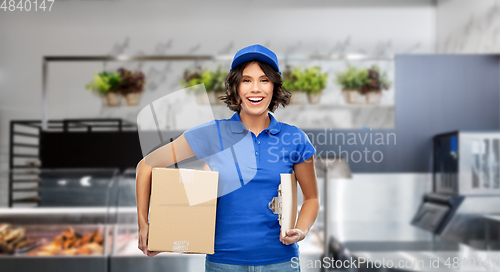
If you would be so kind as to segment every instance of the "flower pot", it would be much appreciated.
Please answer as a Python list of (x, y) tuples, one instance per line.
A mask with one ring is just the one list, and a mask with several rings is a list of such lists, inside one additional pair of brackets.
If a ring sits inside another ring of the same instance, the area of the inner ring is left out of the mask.
[(349, 104), (365, 104), (366, 102), (366, 100), (365, 95), (359, 94), (361, 93), (357, 90), (353, 89), (347, 89), (342, 91), (344, 98), (345, 102)]
[(368, 104), (373, 104), (377, 105), (380, 104), (382, 95), (381, 91), (371, 91), (366, 94), (366, 99)]
[(222, 105), (225, 104), (223, 100), (219, 99), (220, 96), (225, 96), (226, 94), (227, 93), (223, 91), (221, 92), (217, 91), (219, 92), (214, 92), (215, 100), (216, 100), (216, 104)]
[(121, 96), (120, 95), (118, 92), (109, 92), (105, 95), (106, 99), (106, 102), (108, 106), (118, 106), (120, 101)]
[(202, 105), (207, 104), (209, 104), (209, 99), (207, 95), (208, 93), (203, 92), (203, 93), (196, 94), (196, 99), (197, 103)]
[(138, 104), (139, 104), (140, 99), (142, 94), (141, 92), (133, 92), (131, 93), (127, 93), (125, 96), (126, 101), (128, 106), (134, 106)]
[(316, 94), (312, 93), (308, 93), (307, 95), (309, 103), (312, 104), (318, 104), (319, 102), (323, 91), (321, 90), (320, 92)]
[(306, 104), (308, 99), (306, 93), (298, 91), (294, 91), (296, 92), (291, 92), (292, 96), (291, 94), (290, 104)]

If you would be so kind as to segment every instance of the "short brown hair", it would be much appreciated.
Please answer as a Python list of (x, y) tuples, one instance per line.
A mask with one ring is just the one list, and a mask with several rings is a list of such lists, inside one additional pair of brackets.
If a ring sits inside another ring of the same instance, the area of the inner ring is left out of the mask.
[(256, 62), (260, 67), (264, 73), (274, 85), (272, 98), (268, 108), (269, 111), (274, 112), (278, 108), (280, 104), (285, 108), (290, 102), (291, 93), (282, 86), (282, 78), (280, 73), (267, 63), (257, 60), (250, 60), (245, 62), (244, 62), (234, 68), (227, 76), (225, 82), (227, 93), (227, 95), (218, 97), (221, 100), (233, 111), (240, 113), (242, 101), (238, 94), (238, 88), (241, 82), (243, 70), (251, 63)]

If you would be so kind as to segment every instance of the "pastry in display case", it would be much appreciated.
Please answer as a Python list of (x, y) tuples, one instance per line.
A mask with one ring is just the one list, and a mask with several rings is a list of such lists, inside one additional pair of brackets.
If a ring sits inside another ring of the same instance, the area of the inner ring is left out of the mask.
[(40, 256), (63, 255), (103, 255), (103, 237), (99, 230), (87, 232), (83, 235), (75, 230), (71, 227), (67, 227), (61, 234), (57, 236), (49, 243), (43, 245), (34, 250), (27, 253), (28, 256)]
[(21, 251), (25, 249), (31, 245), (32, 247), (35, 242), (32, 240), (28, 240), (25, 234), (25, 228), (21, 227), (16, 227), (6, 223), (0, 223), (0, 255), (11, 255), (17, 251)]
[(40, 169), (39, 200), (37, 207), (8, 208), (0, 209), (0, 266), (8, 271), (66, 271), (70, 266), (72, 272), (85, 271), (108, 271), (108, 257), (112, 247), (113, 239), (113, 229), (119, 174), (118, 169)]

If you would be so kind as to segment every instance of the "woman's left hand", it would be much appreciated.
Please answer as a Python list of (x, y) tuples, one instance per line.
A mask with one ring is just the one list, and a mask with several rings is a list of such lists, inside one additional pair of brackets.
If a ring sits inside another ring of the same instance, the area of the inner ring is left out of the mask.
[(288, 245), (298, 242), (304, 239), (305, 237), (305, 235), (303, 231), (299, 229), (291, 229), (286, 231), (286, 236), (282, 237), (280, 234), (280, 240), (283, 244)]

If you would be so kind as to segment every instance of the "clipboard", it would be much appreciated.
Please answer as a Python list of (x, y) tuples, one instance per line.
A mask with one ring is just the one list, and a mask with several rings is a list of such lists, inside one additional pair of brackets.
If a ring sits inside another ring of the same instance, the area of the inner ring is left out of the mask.
[(280, 233), (281, 237), (287, 236), (285, 235), (287, 230), (295, 228), (295, 225), (297, 217), (297, 181), (294, 173), (290, 174), (284, 174), (280, 174), (281, 182), (278, 188), (278, 196), (273, 198), (268, 204), (269, 209), (273, 210), (273, 213), (279, 215), (278, 220), (281, 227), (281, 231)]

